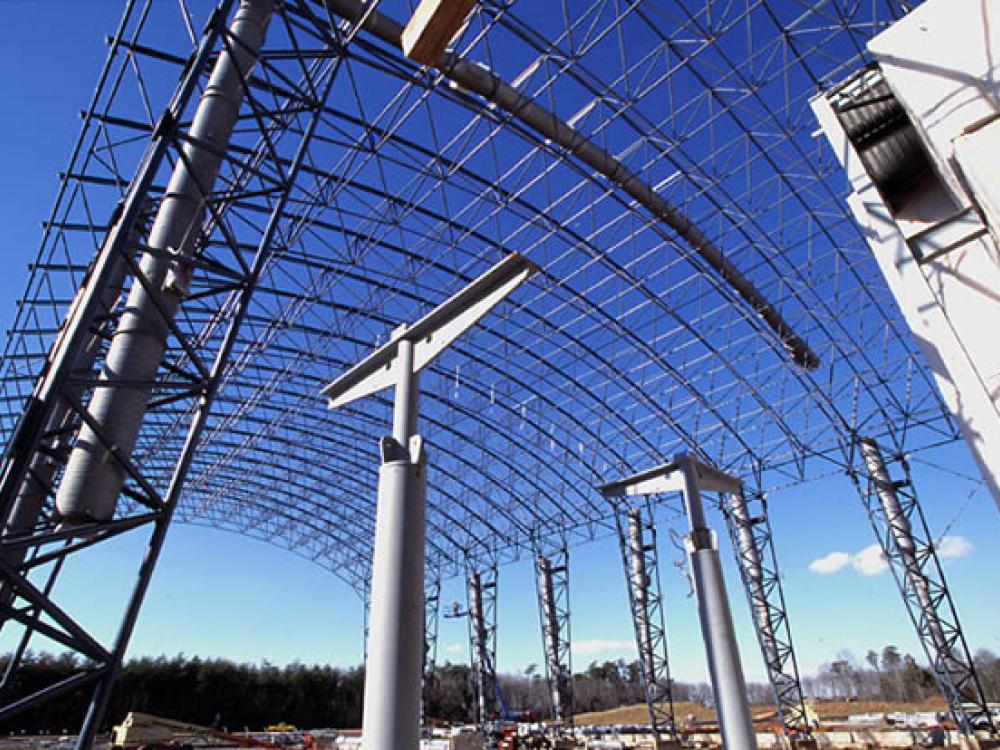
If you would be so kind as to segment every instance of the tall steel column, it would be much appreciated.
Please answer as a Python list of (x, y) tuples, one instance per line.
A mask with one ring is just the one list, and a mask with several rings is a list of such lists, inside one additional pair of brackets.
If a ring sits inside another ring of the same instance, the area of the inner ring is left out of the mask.
[(986, 726), (993, 737), (998, 736), (998, 728), (992, 717), (957, 615), (935, 548), (935, 544), (920, 506), (905, 457), (893, 456), (903, 477), (893, 480), (878, 444), (872, 438), (862, 438), (856, 443), (865, 468), (863, 479), (853, 470), (851, 475), (863, 500), (878, 541), (889, 564), (929, 661), (936, 681), (960, 730), (966, 734), (972, 734), (975, 726)]
[(381, 439), (382, 465), (379, 474), (372, 570), (369, 642), (366, 664), (362, 734), (365, 750), (418, 750), (419, 740), (424, 633), (424, 583), (426, 500), (426, 459), (421, 438), (417, 435), (419, 372), (533, 274), (536, 268), (521, 255), (512, 254), (411, 326), (401, 325), (393, 334), (391, 340), (322, 390), (334, 409), (394, 385), (395, 391), (391, 437)]
[(723, 512), (748, 600), (780, 720), (786, 729), (795, 732), (809, 732), (809, 727), (774, 548), (766, 500), (762, 493), (753, 494), (748, 502), (746, 491), (738, 491), (725, 496), (729, 501), (722, 503)]
[(641, 508), (631, 508), (624, 514), (616, 512), (616, 520), (640, 664), (651, 728), (655, 736), (676, 738), (676, 727), (659, 571), (655, 527), (651, 518), (646, 517)]
[(400, 340), (392, 436), (381, 441), (382, 465), (379, 474), (369, 633), (370, 645), (366, 663), (363, 724), (364, 744), (369, 750), (418, 748), (423, 664), (423, 650), (426, 460), (422, 439), (416, 434), (418, 379), (413, 363), (413, 341)]
[(690, 456), (681, 454), (669, 463), (605, 485), (600, 492), (608, 499), (681, 491), (691, 531), (684, 541), (688, 553), (709, 669), (724, 747), (734, 750), (745, 750), (756, 747), (745, 681), (718, 553), (716, 536), (706, 524), (701, 496), (702, 489), (726, 495), (742, 492), (742, 482), (707, 465)]
[[(536, 578), (546, 669), (553, 720), (571, 724), (573, 719), (573, 695), (570, 638), (570, 621), (568, 567), (568, 549), (563, 545), (551, 555), (538, 554), (536, 558)], [(551, 556), (557, 557), (553, 563)]]
[[(716, 535), (708, 528), (704, 515), (701, 497), (702, 466), (688, 456), (682, 455), (674, 459), (683, 475), (685, 487), (683, 495), (691, 531), (685, 541), (689, 557), (708, 663), (724, 747), (734, 750), (745, 750), (756, 746), (745, 681), (718, 552)], [(741, 491), (737, 487), (722, 490), (733, 493)]]
[(471, 571), (468, 580), (468, 602), (470, 649), (473, 676), (474, 702), (476, 710), (476, 722), (481, 725), (485, 723), (496, 706), (496, 684), (497, 678), (495, 669), (497, 568), (493, 566), (482, 571)]

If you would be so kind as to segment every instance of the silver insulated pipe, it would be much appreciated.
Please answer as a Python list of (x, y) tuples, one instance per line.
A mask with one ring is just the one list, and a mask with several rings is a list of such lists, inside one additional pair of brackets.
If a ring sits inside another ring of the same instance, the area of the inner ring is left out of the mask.
[(550, 684), (550, 695), (554, 718), (558, 721), (564, 720), (565, 708), (562, 703), (561, 683), (562, 679), (562, 667), (559, 657), (559, 621), (556, 607), (552, 575), (552, 565), (546, 556), (539, 556), (537, 560), (537, 571), (541, 605), (545, 654)]
[(487, 634), (482, 599), (482, 587), (481, 578), (478, 572), (474, 571), (470, 574), (469, 585), (469, 612), (472, 641), (478, 704), (477, 709), (477, 720), (481, 723), (486, 722), (489, 684), (489, 658), (487, 652)]
[(134, 279), (125, 308), (111, 342), (101, 377), (110, 384), (96, 388), (88, 409), (104, 438), (103, 442), (89, 425), (82, 426), (56, 497), (56, 513), (65, 522), (105, 521), (112, 517), (125, 479), (124, 471), (108, 449), (106, 442), (124, 456), (132, 455), (151, 393), (150, 382), (155, 378), (166, 347), (169, 325), (186, 293), (191, 270), (186, 260), (191, 257), (201, 236), (206, 207), (206, 195), (211, 193), (244, 96), (242, 79), (252, 70), (264, 39), (274, 0), (242, 0), (229, 28), (229, 44), (220, 53), (195, 112), (185, 143), (150, 231), (148, 252), (141, 258), (140, 269), (150, 288)]
[(642, 513), (640, 509), (631, 509), (628, 513), (628, 545), (630, 580), (635, 608), (636, 624), (639, 642), (639, 656), (648, 690), (655, 683), (656, 676), (649, 610), (649, 580), (646, 566), (642, 524)]
[(928, 580), (921, 570), (911, 525), (901, 506), (895, 485), (889, 475), (880, 450), (875, 441), (869, 438), (859, 440), (860, 451), (870, 476), (874, 483), (877, 497), (882, 507), (890, 532), (903, 560), (905, 575), (909, 578), (936, 649), (942, 655), (948, 655), (951, 650), (936, 609)]

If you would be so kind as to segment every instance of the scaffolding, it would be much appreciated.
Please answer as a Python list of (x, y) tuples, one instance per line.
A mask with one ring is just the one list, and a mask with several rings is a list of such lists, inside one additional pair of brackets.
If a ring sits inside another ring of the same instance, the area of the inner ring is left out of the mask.
[(651, 729), (655, 736), (675, 738), (677, 731), (670, 673), (666, 626), (664, 621), (663, 600), (660, 580), (656, 529), (648, 511), (639, 506), (615, 513), (619, 540), (636, 641), (636, 645)]
[(540, 547), (536, 557), (536, 582), (545, 667), (552, 718), (559, 725), (573, 725), (573, 698), (569, 588), (569, 554), (567, 546), (555, 544), (544, 550)]
[(893, 453), (890, 458), (896, 474), (890, 471), (881, 448), (873, 438), (861, 438), (856, 442), (857, 456), (861, 465), (850, 472), (863, 502), (880, 547), (899, 589), (938, 686), (947, 703), (950, 714), (963, 734), (974, 735), (976, 729), (984, 729), (993, 737), (998, 736), (998, 728), (979, 679), (936, 551), (936, 542), (929, 529), (916, 493), (905, 454)]

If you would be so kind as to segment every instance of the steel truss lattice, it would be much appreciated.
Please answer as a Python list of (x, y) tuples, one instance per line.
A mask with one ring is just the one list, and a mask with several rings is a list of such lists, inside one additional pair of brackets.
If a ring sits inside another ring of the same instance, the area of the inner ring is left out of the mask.
[(547, 682), (553, 721), (558, 723), (572, 725), (574, 711), (571, 651), (571, 619), (569, 581), (569, 552), (565, 542), (539, 545), (535, 562), (536, 586)]
[(497, 699), (496, 647), (498, 569), (495, 565), (480, 570), (469, 571), (467, 585), (469, 640), (472, 671), (473, 702), (476, 722), (481, 725), (485, 724), (498, 709)]
[(865, 507), (883, 553), (898, 586), (939, 688), (947, 701), (953, 719), (964, 734), (972, 734), (975, 729), (987, 729), (991, 736), (997, 736), (998, 729), (974, 666), (936, 550), (935, 540), (929, 529), (916, 493), (906, 455), (895, 450), (890, 456), (888, 465), (879, 444), (871, 438), (860, 438), (855, 444), (859, 464), (850, 473)]
[(654, 735), (675, 738), (677, 733), (662, 592), (660, 580), (656, 528), (649, 509), (635, 507), (625, 511), (617, 510), (615, 516), (639, 659), (651, 729)]
[(798, 667), (792, 642), (789, 621), (776, 558), (766, 497), (761, 491), (744, 491), (724, 496), (720, 503), (741, 578), (748, 600), (769, 681), (773, 690), (779, 720), (788, 732), (810, 732)]
[[(657, 464), (686, 449), (736, 476), (759, 471), (771, 486), (799, 482), (850, 464), (850, 435), (891, 436), (911, 452), (957, 438), (957, 432), (846, 208), (836, 161), (815, 138), (808, 98), (866, 62), (864, 42), (904, 12), (898, 0), (734, 3), (723, 0), (610, 0), (584, 4), (480, 2), (453, 48), (460, 58), (502, 80), (622, 165), (720, 249), (819, 357), (811, 372), (792, 364), (784, 343), (717, 271), (655, 212), (530, 124), (449, 78), (448, 71), (418, 67), (368, 28), (375, 17), (405, 19), (411, 8), (401, 0), (385, 0), (356, 18), (336, 14), (342, 0), (276, 0), (255, 67), (239, 80), (241, 102), (226, 151), (191, 140), (191, 121), (216, 61), (243, 46), (229, 30), (237, 3), (127, 1), (66, 171), (0, 365), (0, 429), (7, 444), (0, 481), (2, 610), (9, 626), (60, 644), (86, 657), (88, 668), (35, 697), (40, 700), (89, 684), (98, 688), (88, 727), (99, 718), (172, 518), (270, 541), (329, 569), (365, 596), (374, 530), (374, 441), (389, 412), (382, 396), (327, 414), (319, 389), (397, 326), (436, 305), (506, 253), (520, 251), (543, 270), (503, 308), (424, 372), (421, 432), (435, 458), (428, 509), (428, 566), (446, 576), (535, 554), (539, 542), (578, 543), (615, 529), (594, 487), (603, 477)], [(152, 389), (134, 450), (101, 441), (126, 483), (112, 518), (63, 529), (51, 505), (80, 431), (104, 434), (88, 407), (99, 388)], [(113, 644), (101, 643), (51, 594), (56, 577), (80, 550), (143, 528), (151, 534), (138, 581)], [(122, 290), (143, 285), (154, 299), (161, 293), (141, 269), (147, 259), (171, 263), (183, 300), (176, 316), (162, 315), (167, 345), (155, 373), (139, 382), (102, 381), (109, 345), (125, 312)], [(199, 147), (220, 157), (219, 177), (199, 190), (204, 214), (187, 260), (150, 244), (149, 222), (164, 205), (170, 175)], [(11, 513), (23, 493), (39, 500), (38, 512)], [(30, 703), (2, 703), (2, 719)]]

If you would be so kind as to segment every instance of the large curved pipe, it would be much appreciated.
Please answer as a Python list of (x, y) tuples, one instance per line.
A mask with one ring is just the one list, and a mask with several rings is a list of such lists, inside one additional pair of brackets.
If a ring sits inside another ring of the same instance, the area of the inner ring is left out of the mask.
[[(434, 67), (461, 87), (480, 96), (487, 101), (510, 114), (545, 138), (565, 149), (616, 185), (673, 230), (748, 303), (781, 340), (795, 363), (811, 371), (819, 366), (819, 358), (764, 296), (686, 215), (655, 192), (652, 187), (613, 156), (553, 113), (538, 104), (488, 70), (451, 52), (445, 52)], [(322, 0), (329, 11), (350, 21), (361, 22), (363, 29), (402, 53), (403, 25), (357, 0)]]

